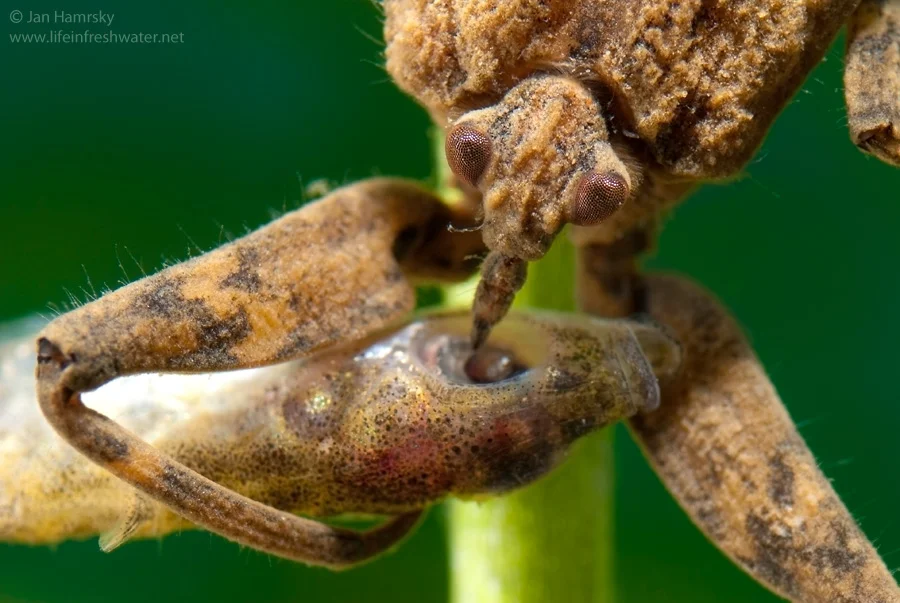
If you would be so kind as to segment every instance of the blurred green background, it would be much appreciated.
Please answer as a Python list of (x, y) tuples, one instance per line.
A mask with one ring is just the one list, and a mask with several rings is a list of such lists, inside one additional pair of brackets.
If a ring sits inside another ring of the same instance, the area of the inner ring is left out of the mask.
[[(304, 185), (319, 177), (342, 183), (381, 173), (425, 178), (430, 171), (427, 116), (393, 87), (380, 65), (378, 6), (366, 0), (237, 3), (221, 1), (4, 3), (0, 91), (0, 321), (48, 309), (105, 284), (112, 287), (219, 242), (265, 222), (273, 211), (298, 206)], [(686, 272), (713, 289), (739, 317), (826, 473), (891, 567), (900, 566), (900, 483), (897, 473), (900, 396), (897, 392), (900, 291), (900, 173), (858, 153), (848, 141), (840, 75), (842, 62), (840, 41), (791, 103), (743, 178), (726, 186), (708, 186), (678, 210), (666, 228), (654, 266)], [(63, 544), (55, 549), (0, 545), (0, 601), (445, 601), (448, 580), (441, 508), (398, 553), (358, 570), (337, 574), (305, 568), (242, 549), (205, 533), (187, 533), (156, 542), (130, 544), (110, 555), (100, 554), (95, 541)], [(707, 544), (663, 489), (621, 427), (617, 440), (617, 579), (621, 602), (775, 601)], [(182, 45), (11, 44), (6, 33), (39, 33), (51, 27), (10, 23), (12, 9), (52, 13), (56, 10), (114, 13), (114, 32), (183, 33)]]

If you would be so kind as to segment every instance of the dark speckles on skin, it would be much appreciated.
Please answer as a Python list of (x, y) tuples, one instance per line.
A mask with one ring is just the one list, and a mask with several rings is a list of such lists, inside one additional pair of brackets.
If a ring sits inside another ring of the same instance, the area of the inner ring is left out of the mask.
[(233, 365), (237, 361), (230, 349), (244, 340), (253, 332), (246, 312), (242, 307), (226, 318), (219, 318), (204, 301), (197, 299), (187, 300), (182, 293), (183, 279), (177, 278), (161, 278), (154, 288), (136, 297), (132, 307), (133, 311), (139, 316), (147, 314), (165, 319), (173, 323), (187, 323), (196, 331), (197, 348), (172, 357), (167, 361), (166, 369), (195, 369), (211, 366)]
[(282, 415), (287, 426), (299, 439), (312, 440), (327, 436), (335, 420), (334, 413), (327, 410), (310, 413), (305, 398), (301, 397), (291, 397), (282, 404)]
[(811, 555), (813, 564), (819, 571), (829, 569), (841, 574), (847, 574), (861, 569), (866, 564), (866, 556), (858, 550), (854, 552), (849, 549), (850, 531), (855, 531), (855, 527), (849, 527), (836, 519), (831, 525), (832, 529), (836, 535), (837, 541), (835, 546), (819, 546), (814, 548)]
[(854, 43), (859, 53), (876, 57), (882, 57), (887, 53), (894, 42), (900, 35), (897, 31), (893, 23), (888, 22), (887, 26), (884, 31), (877, 35), (873, 35), (857, 39)]
[(283, 404), (282, 409), (282, 415), (287, 425), (296, 433), (301, 436), (305, 434), (308, 423), (308, 415), (305, 411), (305, 406), (301, 400), (291, 399)]
[(298, 292), (292, 292), (288, 300), (288, 304), (292, 311), (301, 315), (307, 313), (307, 309), (311, 302), (303, 295)]
[(184, 308), (187, 301), (184, 297), (181, 289), (184, 283), (184, 278), (164, 277), (156, 277), (153, 281), (154, 287), (148, 291), (137, 296), (132, 307), (137, 315), (148, 313), (153, 316), (170, 318), (181, 315), (185, 312)]
[(241, 247), (237, 248), (238, 265), (237, 269), (220, 282), (222, 287), (238, 289), (250, 293), (255, 293), (259, 291), (261, 284), (261, 280), (258, 273), (259, 255), (255, 249), (248, 247)]
[(746, 518), (745, 526), (749, 535), (753, 538), (757, 549), (757, 559), (739, 559), (743, 564), (753, 568), (754, 572), (786, 593), (793, 594), (797, 592), (797, 587), (795, 579), (791, 571), (787, 565), (790, 558), (795, 552), (790, 529), (784, 526), (780, 532), (773, 531), (773, 525), (758, 515), (751, 513)]
[(313, 343), (313, 339), (299, 332), (293, 332), (288, 335), (284, 344), (278, 351), (275, 356), (276, 360), (285, 360), (294, 358), (301, 355), (312, 347)]
[(795, 477), (793, 469), (786, 463), (783, 454), (777, 454), (770, 459), (769, 464), (768, 493), (770, 499), (777, 505), (782, 508), (786, 508), (791, 507), (794, 503), (794, 489)]
[(851, 574), (860, 571), (866, 564), (866, 554), (859, 550), (852, 550), (849, 545), (850, 529), (838, 521), (832, 522), (832, 531), (837, 541), (829, 544), (809, 547), (796, 542), (791, 528), (782, 523), (764, 519), (759, 515), (751, 513), (747, 517), (745, 525), (757, 548), (757, 557), (753, 559), (740, 558), (741, 563), (753, 569), (754, 573), (792, 596), (798, 592), (795, 574), (798, 564), (800, 568), (811, 566), (820, 572), (831, 572), (841, 575)]
[(865, 556), (859, 552), (851, 552), (845, 549), (838, 547), (827, 547), (823, 546), (815, 549), (812, 556), (813, 564), (819, 569), (830, 569), (839, 574), (846, 574), (859, 570), (865, 565), (866, 561)]
[(252, 331), (246, 311), (242, 308), (230, 316), (223, 319), (209, 318), (199, 322), (200, 344), (211, 356), (228, 355), (231, 348), (245, 339)]
[(167, 492), (175, 498), (184, 498), (187, 494), (189, 487), (185, 480), (186, 476), (182, 470), (168, 464), (164, 469), (161, 478), (163, 484), (165, 485)]
[(206, 306), (203, 302), (195, 301), (187, 304), (195, 304), (195, 310), (189, 320), (197, 329), (197, 349), (170, 358), (167, 363), (168, 369), (195, 369), (207, 366), (224, 366), (236, 364), (237, 359), (231, 351), (235, 346), (249, 337), (253, 330), (247, 317), (247, 312), (242, 308), (227, 318), (217, 318)]
[(168, 367), (173, 369), (196, 368), (206, 366), (234, 365), (237, 361), (231, 350), (250, 335), (252, 331), (246, 311), (242, 308), (230, 316), (223, 319), (217, 318), (201, 301), (187, 303), (197, 305), (189, 321), (197, 328), (198, 349), (172, 358), (168, 361)]

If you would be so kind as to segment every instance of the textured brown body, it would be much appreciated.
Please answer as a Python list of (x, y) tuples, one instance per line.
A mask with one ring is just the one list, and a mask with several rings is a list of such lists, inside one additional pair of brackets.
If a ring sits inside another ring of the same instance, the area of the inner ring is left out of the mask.
[[(581, 225), (575, 237), (579, 244), (612, 245), (638, 231), (654, 233), (662, 215), (700, 182), (736, 176), (760, 145), (774, 120), (858, 5), (859, 0), (586, 0), (385, 0), (386, 67), (398, 85), (426, 107), (439, 127), (448, 129), (451, 138), (458, 127), (481, 133), (480, 153), (491, 159), (478, 167), (462, 166), (462, 172), (479, 176), (462, 185), (483, 210), (484, 241), (491, 251), (529, 262), (542, 256), (565, 222)], [(627, 202), (600, 221), (584, 224), (576, 217), (583, 183), (594, 177), (609, 178), (625, 187)], [(502, 316), (509, 305), (479, 294), (474, 302), (473, 344), (487, 339), (492, 324), (486, 317)], [(876, 116), (884, 131), (884, 111)]]
[[(481, 112), (495, 110), (510, 115), (499, 132), (493, 123), (495, 165), (525, 154), (531, 163), (506, 172), (490, 169), (473, 196), (484, 198), (485, 240), (489, 248), (529, 260), (555, 236), (577, 182), (571, 178), (573, 171), (627, 169), (631, 200), (600, 225), (576, 229), (577, 243), (610, 245), (638, 230), (654, 232), (664, 212), (686, 196), (698, 183), (737, 175), (762, 142), (773, 121), (821, 57), (843, 24), (850, 22), (845, 84), (852, 142), (890, 164), (900, 165), (900, 2), (896, 0), (726, 0), (550, 0), (384, 0), (387, 69), (399, 86), (426, 107), (439, 127), (480, 119)], [(556, 87), (527, 83), (547, 74), (583, 87), (595, 100), (594, 114), (585, 118), (584, 107), (563, 99)], [(565, 142), (556, 141), (544, 131), (567, 131)], [(515, 89), (528, 86), (542, 88), (524, 97)], [(598, 148), (604, 156), (585, 162), (584, 157)], [(554, 103), (566, 107), (561, 113), (541, 106)], [(592, 129), (593, 136), (578, 134), (578, 127)], [(512, 197), (508, 207), (497, 213), (495, 208)], [(597, 136), (609, 143), (597, 146)]]
[(646, 151), (666, 173), (694, 179), (722, 178), (736, 174), (761, 143), (772, 121), (818, 60), (856, 5), (858, 0), (780, 2), (752, 0), (631, 0), (624, 2), (605, 0), (539, 2), (535, 0), (386, 0), (387, 68), (399, 86), (422, 102), (441, 126), (465, 111), (495, 103), (516, 83), (538, 72), (565, 73), (598, 89), (612, 129), (623, 139)]

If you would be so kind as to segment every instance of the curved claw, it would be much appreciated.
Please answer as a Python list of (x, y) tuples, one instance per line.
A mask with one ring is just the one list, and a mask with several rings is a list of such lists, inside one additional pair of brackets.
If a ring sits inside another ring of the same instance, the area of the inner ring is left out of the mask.
[(900, 603), (900, 591), (887, 568), (823, 475), (746, 340), (729, 314), (706, 292), (682, 278), (652, 275), (645, 280), (649, 313), (672, 330), (684, 348), (685, 364), (681, 377), (664, 386), (661, 410), (631, 419), (631, 429), (662, 481), (707, 537), (745, 571), (777, 593), (795, 602)]

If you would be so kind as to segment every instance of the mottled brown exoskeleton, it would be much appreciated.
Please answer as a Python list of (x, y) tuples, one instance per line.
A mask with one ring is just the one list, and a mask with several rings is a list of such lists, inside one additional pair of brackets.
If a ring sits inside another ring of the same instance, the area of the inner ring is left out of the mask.
[[(679, 278), (639, 274), (636, 259), (653, 244), (662, 215), (701, 182), (734, 176), (753, 155), (770, 125), (845, 22), (851, 24), (846, 78), (851, 134), (856, 145), (890, 163), (900, 164), (900, 2), (844, 0), (627, 0), (385, 0), (387, 67), (398, 84), (422, 103), (446, 132), (447, 160), (468, 202), (452, 211), (419, 186), (385, 178), (347, 187), (236, 242), (121, 289), (53, 321), (37, 341), (38, 402), (51, 425), (75, 448), (138, 491), (122, 523), (111, 527), (109, 517), (27, 540), (108, 531), (106, 544), (192, 522), (254, 547), (310, 563), (339, 566), (360, 562), (387, 548), (409, 531), (421, 509), (448, 494), (489, 494), (533, 478), (585, 430), (625, 417), (659, 475), (693, 520), (733, 561), (774, 591), (797, 602), (900, 602), (900, 589), (823, 476), (738, 327), (708, 294)], [(157, 440), (158, 450), (82, 403), (81, 395), (124, 375), (149, 371), (206, 372), (290, 363), (303, 362), (261, 379), (244, 416), (227, 418), (231, 425), (268, 425), (278, 439), (244, 431), (212, 453), (197, 432), (177, 446)], [(566, 223), (579, 249), (579, 300), (584, 312), (612, 317), (646, 312), (673, 336), (633, 322), (609, 323), (602, 332), (588, 317), (560, 329), (551, 318), (508, 318), (549, 333), (550, 356), (533, 355), (535, 337), (509, 338), (501, 321), (526, 276), (526, 263), (542, 257)], [(469, 337), (459, 336), (459, 323), (414, 322), (422, 330), (441, 324), (424, 345), (404, 330), (391, 335), (413, 309), (415, 282), (464, 278), (473, 268), (471, 258), (487, 249)], [(352, 532), (289, 513), (376, 512), (394, 517), (371, 532)], [(482, 420), (494, 408), (513, 409), (515, 428), (499, 423)], [(350, 457), (367, 477), (336, 482), (336, 475)], [(480, 219), (480, 231), (458, 232), (447, 226)], [(464, 437), (469, 450), (455, 452), (450, 437)], [(484, 455), (500, 433), (510, 437)]]
[(473, 342), (478, 346), (509, 307), (524, 279), (526, 262), (542, 257), (564, 224), (572, 223), (584, 266), (602, 278), (611, 305), (597, 310), (616, 313), (631, 312), (635, 286), (631, 259), (653, 241), (661, 214), (685, 197), (699, 182), (735, 177), (759, 147), (772, 122), (827, 49), (841, 26), (849, 20), (851, 33), (846, 76), (851, 135), (858, 146), (895, 165), (900, 164), (900, 59), (898, 55), (898, 2), (846, 0), (626, 0), (508, 0), (386, 0), (387, 69), (401, 88), (416, 98), (447, 133), (446, 146), (449, 165), (480, 214), (485, 244), (491, 250), (475, 300)]

